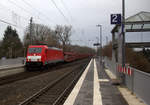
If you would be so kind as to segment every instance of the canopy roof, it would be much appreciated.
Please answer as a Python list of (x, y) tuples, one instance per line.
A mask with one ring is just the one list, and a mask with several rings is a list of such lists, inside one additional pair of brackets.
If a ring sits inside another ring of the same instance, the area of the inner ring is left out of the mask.
[[(141, 32), (150, 31), (150, 12), (146, 12), (142, 11), (143, 12), (140, 12), (132, 16), (128, 17), (125, 21), (125, 26), (126, 32)], [(120, 27), (120, 25), (117, 25), (113, 28), (112, 32), (118, 32), (118, 27)]]
[(126, 19), (126, 22), (130, 22), (141, 21), (150, 21), (150, 12), (146, 12), (142, 11), (143, 12), (140, 12), (132, 16), (131, 16)]

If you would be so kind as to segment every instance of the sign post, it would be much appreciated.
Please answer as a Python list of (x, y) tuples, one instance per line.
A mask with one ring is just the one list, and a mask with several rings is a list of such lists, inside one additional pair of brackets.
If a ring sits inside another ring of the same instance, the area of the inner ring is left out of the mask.
[[(120, 39), (121, 43), (119, 45), (119, 54), (120, 52), (119, 61), (118, 59), (119, 63), (122, 63), (122, 67), (126, 66), (125, 65), (125, 31), (124, 33), (125, 24), (124, 9), (124, 0), (123, 1), (123, 11), (122, 15), (120, 14), (111, 14), (111, 24), (120, 25), (121, 25), (121, 30)], [(122, 72), (120, 75), (119, 73), (119, 77), (121, 81), (121, 83), (123, 83), (124, 85), (125, 77), (123, 73)]]

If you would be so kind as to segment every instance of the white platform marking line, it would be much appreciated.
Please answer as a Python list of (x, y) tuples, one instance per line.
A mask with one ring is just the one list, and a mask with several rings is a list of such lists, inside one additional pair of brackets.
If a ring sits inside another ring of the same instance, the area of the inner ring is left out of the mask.
[(98, 76), (97, 68), (95, 58), (94, 61), (94, 90), (93, 101), (93, 105), (102, 105), (102, 98), (100, 90), (100, 86)]
[(75, 86), (71, 93), (68, 97), (64, 104), (62, 105), (73, 105), (77, 96), (82, 85), (86, 75), (88, 71), (92, 61), (94, 60), (92, 58), (91, 60), (84, 72)]
[(99, 82), (109, 82), (109, 79), (99, 79)]

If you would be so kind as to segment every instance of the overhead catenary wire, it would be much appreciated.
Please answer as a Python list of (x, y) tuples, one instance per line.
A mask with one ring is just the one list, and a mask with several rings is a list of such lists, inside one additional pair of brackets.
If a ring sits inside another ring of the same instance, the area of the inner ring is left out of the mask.
[[(2, 8), (1, 10), (4, 10), (11, 13), (13, 15), (14, 14), (18, 17), (16, 18), (20, 17), (18, 18), (25, 21), (29, 21), (28, 20), (26, 17), (19, 15), (12, 10), (10, 9), (6, 6), (0, 3), (0, 4)], [(2, 23), (4, 23), (8, 25), (13, 26), (17, 28), (24, 29), (23, 25), (20, 25), (22, 24), (17, 25), (18, 21), (17, 23), (7, 21), (1, 18), (0, 21)], [(6, 13), (6, 12), (5, 11), (5, 13)]]
[(26, 21), (28, 20), (28, 18), (23, 16), (19, 15), (12, 10), (1, 4), (0, 4), (3, 8), (4, 9), (5, 7), (6, 10), (11, 12), (12, 14), (12, 12), (16, 14), (18, 15), (16, 16), (22, 17), (20, 18)]
[(8, 0), (10, 3), (21, 9), (27, 13), (31, 15), (32, 13), (29, 11), (25, 9), (21, 6), (17, 4), (13, 1), (12, 0)]
[[(9, 2), (22, 10), (30, 15), (32, 16), (30, 17), (34, 17), (35, 19), (35, 17), (32, 12), (29, 11), (25, 9), (24, 8), (13, 1), (12, 0), (8, 0)], [(43, 21), (39, 18), (36, 19), (40, 19), (38, 20)]]
[(64, 2), (63, 0), (60, 0), (62, 4), (68, 13), (71, 19), (72, 21), (73, 19), (73, 18), (67, 6)]
[(18, 26), (12, 23), (8, 22), (7, 22), (4, 20), (0, 19), (0, 22), (10, 25), (17, 27)]
[(0, 22), (13, 26), (18, 28), (22, 28), (24, 27), (19, 27), (16, 25), (12, 23), (6, 21), (2, 19), (0, 19)]
[[(30, 17), (35, 17), (35, 15), (29, 10), (24, 7), (22, 7), (22, 6), (17, 4), (17, 3), (12, 0), (7, 0), (7, 1), (18, 8), (19, 8), (30, 15), (32, 16)], [(52, 20), (50, 18), (45, 15), (37, 9), (33, 7), (30, 3), (25, 0), (22, 0), (23, 2), (35, 11), (43, 16), (45, 16), (43, 17), (47, 19), (48, 20)], [(64, 17), (65, 21), (66, 21), (70, 24), (68, 19), (61, 10), (59, 7), (58, 9), (58, 7), (54, 0), (52, 0), (52, 2), (55, 6), (59, 12), (59, 14), (60, 12), (63, 17)], [(6, 24), (12, 25), (13, 26), (18, 27), (18, 25), (13, 23), (2, 20), (0, 21)], [(28, 21), (28, 19), (24, 17), (17, 14), (8, 8), (6, 9), (12, 12), (10, 13), (15, 13), (18, 17), (19, 15), (19, 19), (21, 16), (21, 19), (25, 19), (23, 20)], [(53, 20), (52, 22), (56, 24)], [(36, 16), (35, 20), (37, 18)], [(40, 17), (39, 20), (41, 20)]]
[[(32, 16), (33, 18), (34, 16), (32, 15), (34, 14), (29, 11), (25, 9), (24, 8), (13, 1), (12, 0), (8, 0), (10, 3), (21, 9)], [(66, 22), (70, 24), (69, 20), (68, 19), (61, 10), (61, 8), (60, 10), (54, 0), (51, 0), (52, 2), (59, 12), (64, 18)], [(33, 6), (24, 0), (22, 0), (25, 4), (29, 6), (33, 9)], [(34, 10), (41, 14), (41, 12), (40, 12), (36, 9), (34, 7)], [(51, 20), (49, 17), (45, 16), (46, 19)], [(54, 22), (52, 23), (57, 24), (53, 21), (50, 22)], [(42, 21), (39, 17), (38, 19)], [(43, 14), (42, 13), (42, 15), (43, 15)]]
[(61, 10), (61, 8), (60, 10), (54, 0), (51, 0), (54, 5), (61, 15), (63, 16), (67, 23), (68, 22), (70, 24), (68, 19)]
[(51, 20), (53, 19), (51, 19), (43, 13), (42, 13), (37, 9), (31, 5), (31, 4), (24, 0), (22, 0), (23, 2), (35, 11), (39, 14), (41, 14), (43, 18), (43, 16), (47, 19), (52, 21), (50, 22), (54, 22), (52, 23), (57, 24), (53, 21)]

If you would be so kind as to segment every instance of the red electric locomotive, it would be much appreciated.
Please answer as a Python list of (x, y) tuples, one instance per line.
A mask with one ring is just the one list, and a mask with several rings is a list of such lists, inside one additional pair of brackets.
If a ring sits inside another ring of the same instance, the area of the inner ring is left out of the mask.
[(36, 67), (40, 66), (44, 66), (51, 63), (63, 62), (64, 60), (64, 58), (63, 51), (60, 49), (52, 47), (48, 47), (45, 45), (30, 45), (28, 48), (27, 52), (26, 63), (26, 67), (29, 68), (34, 66)]

